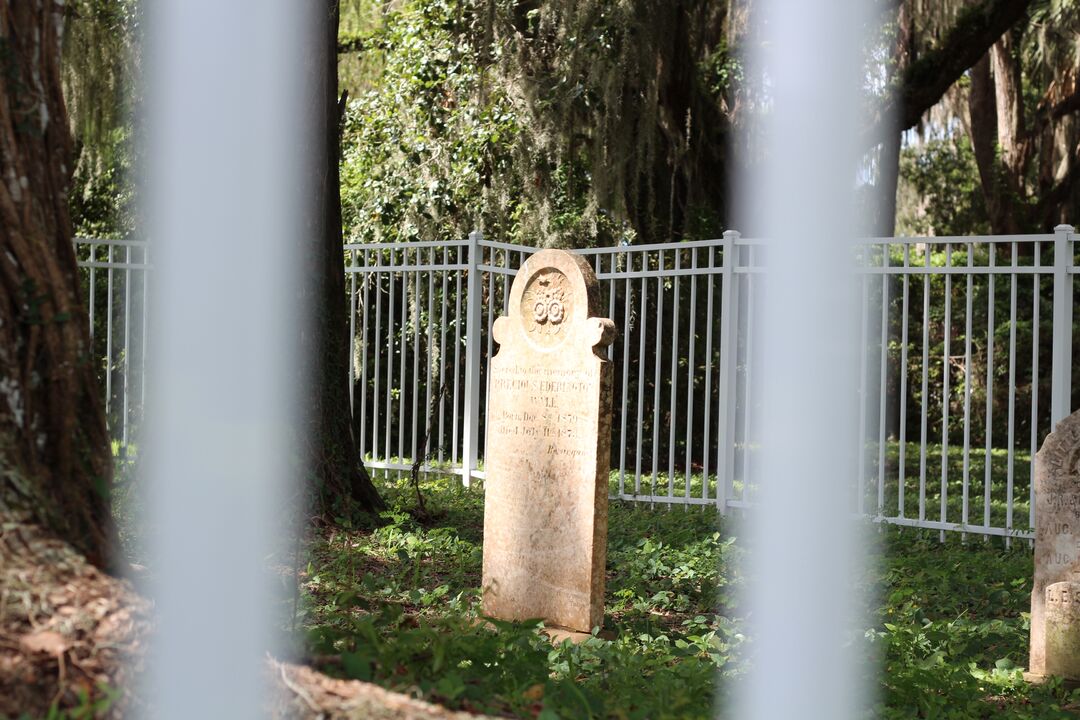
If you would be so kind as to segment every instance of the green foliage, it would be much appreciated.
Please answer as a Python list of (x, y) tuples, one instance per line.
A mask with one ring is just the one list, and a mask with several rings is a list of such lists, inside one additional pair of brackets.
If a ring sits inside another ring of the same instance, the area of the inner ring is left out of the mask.
[(67, 4), (62, 45), (62, 81), (75, 147), (72, 187), (69, 193), (69, 205), (75, 236), (113, 238), (131, 235), (135, 224), (135, 188), (131, 179), (135, 158), (133, 131), (137, 93), (139, 5), (137, 0), (76, 0)]
[[(372, 40), (372, 34), (378, 30), (382, 24), (384, 15), (389, 11), (389, 5), (378, 0), (339, 0), (338, 77), (339, 91), (347, 92), (350, 97), (356, 98), (371, 89), (381, 75), (384, 67), (382, 50)], [(343, 52), (343, 47), (355, 49)]]
[[(927, 518), (940, 519), (942, 492), (941, 473), (944, 462), (949, 480), (945, 487), (945, 521), (981, 525), (988, 515), (990, 525), (1026, 530), (1029, 526), (1031, 457), (1028, 453), (1014, 452), (1012, 478), (1013, 508), (1010, 525), (1006, 500), (1009, 477), (1009, 455), (1006, 449), (992, 449), (990, 455), (990, 504), (985, 503), (987, 457), (982, 446), (973, 446), (966, 458), (962, 445), (950, 445), (944, 455), (940, 443), (928, 443), (924, 452), (917, 442), (908, 442), (905, 449), (904, 516), (919, 517), (921, 464), (925, 453), (925, 513)], [(895, 514), (897, 510), (897, 478), (899, 466), (899, 444), (888, 442), (885, 451), (885, 514)], [(865, 488), (864, 500), (868, 508), (875, 506), (877, 495), (877, 476), (875, 471), (871, 481)], [(968, 474), (967, 517), (963, 515), (964, 494), (963, 483), (966, 468)], [(868, 454), (876, 454), (876, 448), (870, 447)]]
[(479, 612), (482, 494), (456, 487), (457, 480), (435, 479), (423, 484), (436, 520), (423, 526), (405, 512), (413, 497), (406, 482), (382, 488), (395, 509), (383, 515), (388, 524), (370, 533), (334, 532), (317, 540), (305, 584), (308, 601), (304, 614), (313, 651), (336, 658), (326, 670), (421, 694), (450, 707), (528, 717), (609, 717), (666, 718), (711, 716), (716, 674), (736, 672), (734, 658), (743, 640), (737, 625), (716, 612), (716, 587), (731, 588), (740, 582), (735, 566), (739, 551), (717, 528), (713, 512), (665, 513), (621, 506), (612, 508), (609, 548), (610, 591), (615, 598), (603, 635), (616, 631), (614, 641), (598, 634), (582, 643), (553, 644), (537, 632), (538, 622), (508, 623), (483, 619)]
[(897, 202), (897, 233), (901, 235), (920, 236), (933, 235), (939, 236), (985, 234), (990, 233), (989, 222), (970, 139), (964, 135), (956, 135), (943, 139), (932, 139), (902, 149), (900, 161), (900, 183)]
[(132, 103), (135, 94), (136, 42), (139, 19), (139, 4), (137, 0), (75, 0), (66, 3), (64, 31), (62, 41), (62, 72), (65, 100), (76, 139), (91, 148), (109, 152), (115, 130), (130, 124)]
[(74, 170), (69, 198), (69, 209), (75, 236), (91, 238), (122, 238), (132, 236), (136, 222), (136, 206), (135, 187), (131, 181), (133, 154), (129, 128), (117, 128), (101, 141), (108, 146), (97, 150), (103, 153), (95, 157), (89, 149), (84, 149)]
[(1031, 553), (1024, 542), (1003, 553), (995, 543), (972, 541), (964, 544), (954, 537), (942, 545), (931, 533), (891, 531), (888, 535), (879, 573), (884, 598), (877, 613), (879, 624), (867, 632), (868, 641), (883, 654), (885, 666), (880, 680), (882, 693), (877, 715), (884, 718), (1067, 718), (1076, 716), (1062, 707), (1080, 702), (1080, 694), (1068, 694), (1058, 682), (1042, 686), (1025, 684), (1021, 672), (1027, 661), (1028, 619), (1032, 571)]
[[(920, 439), (920, 413), (925, 402), (928, 412), (928, 440), (941, 441), (943, 410), (948, 409), (948, 438), (951, 443), (963, 443), (965, 431), (965, 404), (970, 402), (968, 432), (974, 446), (985, 447), (985, 421), (988, 393), (994, 431), (991, 447), (1006, 446), (1010, 407), (1015, 419), (1015, 442), (1026, 449), (1031, 435), (1033, 390), (1037, 390), (1038, 406), (1035, 419), (1038, 432), (1049, 431), (1050, 357), (1053, 334), (1053, 284), (1047, 276), (1031, 273), (1032, 266), (1052, 264), (1052, 242), (1043, 242), (1037, 258), (1033, 244), (1018, 244), (1014, 255), (1011, 243), (975, 244), (971, 250), (972, 279), (963, 274), (910, 274), (908, 284), (906, 367), (903, 338), (903, 279), (893, 274), (888, 285), (889, 316), (888, 341), (888, 398), (900, 398), (900, 371), (907, 372), (907, 440)], [(964, 269), (969, 263), (969, 248), (954, 245), (949, 259), (943, 244), (930, 245), (929, 266)], [(1028, 272), (1012, 276), (979, 274), (991, 265), (1008, 266), (1014, 263)], [(919, 268), (926, 266), (926, 247), (912, 245), (908, 261), (910, 267)], [(880, 282), (869, 283), (868, 307), (880, 307), (882, 287)], [(923, 398), (921, 387), (925, 324), (929, 397)], [(893, 245), (890, 267), (904, 266), (903, 249)], [(1033, 380), (1033, 346), (1038, 343), (1039, 371)], [(896, 399), (889, 404), (890, 418), (899, 415)], [(929, 292), (929, 313), (923, 317), (924, 292)], [(1080, 365), (1074, 367), (1074, 392), (1080, 379)], [(870, 362), (878, 362), (876, 350), (870, 352)], [(894, 438), (900, 429), (893, 424), (889, 426)], [(951, 303), (951, 314), (946, 317), (946, 299)], [(948, 373), (948, 397), (942, 397)], [(1080, 320), (1074, 318), (1075, 332), (1080, 331)], [(965, 355), (970, 340), (970, 361)], [(969, 286), (971, 314), (968, 319)], [(1038, 324), (1036, 328), (1036, 302), (1038, 306)], [(949, 357), (945, 359), (947, 337)], [(873, 327), (871, 337), (880, 330)]]
[[(695, 10), (642, 0), (626, 3), (589, 2), (489, 3), (478, 0), (413, 0), (385, 12), (380, 23), (353, 23), (365, 29), (363, 53), (377, 56), (381, 75), (365, 77), (359, 85), (370, 89), (350, 103), (344, 141), (342, 187), (346, 235), (352, 239), (381, 241), (459, 237), (475, 227), (496, 239), (536, 245), (579, 247), (719, 232), (717, 207), (724, 203), (713, 186), (724, 181), (724, 100), (743, 77), (734, 52), (718, 44), (724, 25), (724, 6), (704, 4)], [(686, 33), (689, 26), (693, 42), (670, 44), (671, 32)]]
[(517, 121), (503, 95), (493, 94), (484, 102), (474, 102), (484, 78), (469, 47), (459, 36), (468, 31), (467, 21), (457, 19), (450, 2), (429, 2), (388, 16), (385, 25), (372, 35), (369, 42), (383, 51), (385, 71), (373, 90), (350, 102), (346, 119), (341, 172), (343, 217), (347, 239), (355, 241), (392, 241), (462, 237), (473, 227), (506, 225), (514, 212), (513, 203), (489, 210), (490, 218), (479, 211), (494, 174), (508, 164), (508, 148), (517, 132)]
[(745, 71), (743, 63), (737, 52), (733, 52), (726, 41), (722, 41), (707, 59), (702, 63), (702, 73), (703, 79), (710, 93), (719, 101), (733, 103), (732, 96), (734, 90), (743, 84), (745, 77)]
[[(553, 644), (537, 631), (539, 622), (509, 623), (484, 620), (479, 610), (483, 493), (459, 487), (457, 478), (428, 478), (423, 485), (434, 519), (421, 524), (408, 513), (413, 498), (407, 481), (382, 477), (384, 493), (394, 509), (384, 515), (389, 524), (373, 531), (332, 530), (316, 539), (303, 585), (306, 600), (303, 617), (312, 651), (327, 659), (326, 672), (368, 680), (456, 708), (521, 717), (599, 717), (618, 718), (711, 717), (745, 667), (752, 640), (745, 636), (745, 612), (737, 597), (753, 552), (728, 533), (711, 509), (666, 509), (614, 503), (609, 511), (607, 625), (581, 644)], [(855, 628), (870, 688), (877, 688), (869, 716), (884, 718), (1065, 718), (1080, 705), (1080, 693), (1068, 693), (1059, 682), (1030, 686), (1019, 676), (1027, 658), (1028, 609), (1032, 572), (1031, 550), (1023, 540), (1004, 550), (999, 539), (951, 536), (944, 544), (931, 532), (885, 527), (862, 585), (870, 591), (867, 625)]]

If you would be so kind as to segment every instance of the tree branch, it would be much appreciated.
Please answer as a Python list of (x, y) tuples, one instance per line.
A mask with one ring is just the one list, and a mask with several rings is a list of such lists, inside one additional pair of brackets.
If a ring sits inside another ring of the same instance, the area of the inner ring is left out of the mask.
[(1025, 15), (1032, 0), (984, 0), (980, 4), (969, 8), (962, 12), (936, 48), (924, 54), (903, 71), (900, 85), (879, 110), (864, 137), (864, 146), (871, 147), (881, 142), (883, 135), (894, 127), (892, 117), (898, 117), (900, 130), (914, 126), (925, 112), (934, 106), (967, 69), (973, 66), (1002, 35)]
[(1059, 119), (1066, 115), (1080, 110), (1080, 90), (1078, 90), (1070, 96), (1059, 102), (1052, 107), (1049, 114), (1054, 119)]
[(1032, 136), (1038, 135), (1051, 121), (1060, 119), (1066, 115), (1080, 111), (1080, 88), (1077, 91), (1050, 107), (1040, 106), (1036, 111), (1030, 134)]

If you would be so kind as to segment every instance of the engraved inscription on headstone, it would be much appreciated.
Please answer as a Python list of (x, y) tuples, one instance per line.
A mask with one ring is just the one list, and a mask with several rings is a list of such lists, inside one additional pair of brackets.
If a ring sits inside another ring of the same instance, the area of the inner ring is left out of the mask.
[(512, 285), (508, 316), (497, 318), (493, 331), (500, 350), (490, 361), (487, 421), (483, 579), (484, 614), (506, 620), (541, 618), (550, 624), (586, 632), (602, 624), (606, 551), (612, 367), (602, 351), (615, 337), (614, 323), (600, 317), (596, 279), (585, 260), (563, 250), (544, 250), (531, 257), (520, 269)]
[(1031, 599), (1031, 615), (1029, 674), (1032, 680), (1052, 673), (1080, 681), (1080, 668), (1068, 648), (1080, 648), (1080, 622), (1071, 619), (1073, 603), (1080, 600), (1071, 588), (1072, 583), (1080, 583), (1080, 411), (1064, 419), (1045, 440), (1035, 459), (1035, 516), (1034, 584)]
[(1047, 586), (1045, 596), (1045, 674), (1071, 679), (1080, 679), (1080, 583), (1070, 582), (1059, 582)]

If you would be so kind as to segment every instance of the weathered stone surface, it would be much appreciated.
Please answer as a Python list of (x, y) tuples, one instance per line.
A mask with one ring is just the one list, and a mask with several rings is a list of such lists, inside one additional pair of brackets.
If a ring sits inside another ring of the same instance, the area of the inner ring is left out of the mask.
[(1059, 582), (1048, 586), (1045, 595), (1045, 670), (1047, 674), (1073, 679), (1080, 679), (1080, 583), (1068, 582)]
[[(1054, 585), (1057, 598), (1069, 583), (1080, 582), (1080, 410), (1060, 422), (1044, 442), (1036, 457), (1035, 468), (1036, 525), (1034, 559), (1034, 586), (1032, 591), (1029, 672), (1034, 675), (1058, 674), (1059, 661), (1049, 657), (1050, 645), (1047, 629), (1047, 605), (1048, 589)], [(1080, 680), (1080, 666), (1074, 666), (1073, 674), (1064, 676)], [(1080, 632), (1080, 624), (1065, 624), (1057, 627), (1071, 627), (1073, 633)], [(1064, 648), (1060, 636), (1054, 639), (1054, 649)], [(1061, 620), (1060, 607), (1054, 607), (1056, 621)], [(1071, 606), (1073, 595), (1068, 591)]]
[(520, 269), (511, 288), (508, 316), (497, 318), (493, 330), (500, 351), (490, 360), (487, 422), (483, 580), (484, 614), (504, 620), (544, 619), (547, 623), (587, 632), (602, 624), (606, 551), (612, 367), (602, 351), (615, 337), (614, 323), (600, 315), (596, 278), (583, 258), (562, 250), (544, 250), (531, 257)]

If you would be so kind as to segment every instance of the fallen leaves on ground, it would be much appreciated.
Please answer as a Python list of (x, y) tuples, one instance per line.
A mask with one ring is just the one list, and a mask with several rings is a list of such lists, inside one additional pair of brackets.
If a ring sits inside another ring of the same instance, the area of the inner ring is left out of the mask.
[(131, 695), (115, 689), (131, 687), (142, 667), (141, 658), (150, 627), (150, 603), (135, 592), (129, 582), (101, 572), (65, 543), (52, 538), (40, 528), (8, 513), (0, 516), (0, 716), (46, 716), (51, 705), (64, 709), (102, 709), (89, 714), (119, 717), (131, 707)]
[[(65, 543), (51, 537), (39, 527), (11, 514), (0, 513), (0, 717), (46, 717), (52, 706), (60, 710), (78, 710), (81, 717), (121, 718), (147, 714), (153, 708), (135, 695), (152, 628), (152, 603), (137, 593), (130, 582), (101, 572)], [(265, 710), (267, 717), (338, 720), (463, 720), (479, 716), (456, 712), (363, 682), (332, 678), (307, 667), (267, 660), (269, 693)]]

